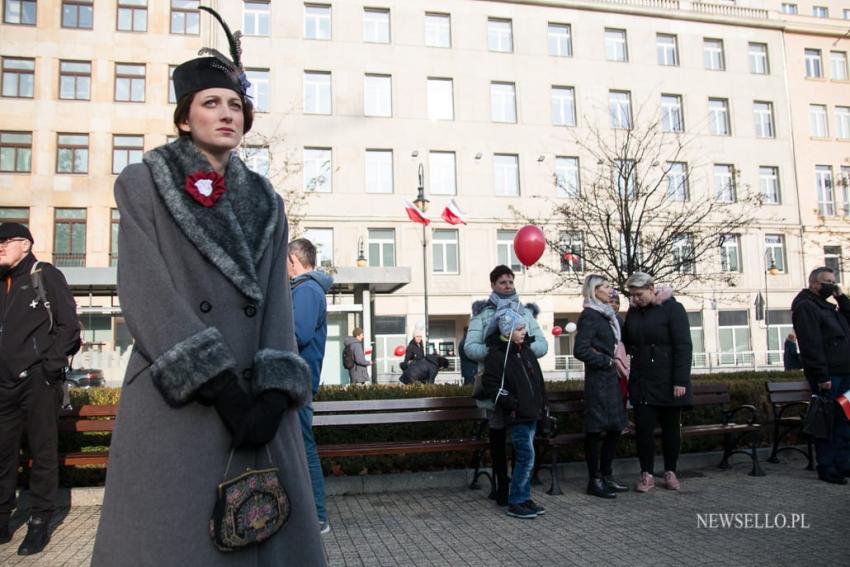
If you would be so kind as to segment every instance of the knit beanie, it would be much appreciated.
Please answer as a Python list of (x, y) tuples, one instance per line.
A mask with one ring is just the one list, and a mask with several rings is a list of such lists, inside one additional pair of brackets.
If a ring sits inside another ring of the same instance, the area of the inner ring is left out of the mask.
[(498, 312), (496, 315), (501, 336), (505, 337), (509, 337), (514, 330), (526, 327), (526, 322), (522, 314), (512, 309), (506, 309)]

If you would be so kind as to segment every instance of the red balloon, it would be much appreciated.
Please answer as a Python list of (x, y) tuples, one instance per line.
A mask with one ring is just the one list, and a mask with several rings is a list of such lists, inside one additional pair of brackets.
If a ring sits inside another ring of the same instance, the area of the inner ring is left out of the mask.
[(406, 348), (402, 345), (398, 345), (394, 350), (395, 357), (396, 356), (404, 356), (406, 351)]
[(534, 225), (526, 225), (517, 231), (513, 242), (515, 254), (519, 260), (524, 266), (529, 267), (539, 260), (543, 254), (546, 245), (545, 236), (542, 230), (538, 227)]
[(553, 336), (559, 336), (562, 334), (563, 330), (560, 326), (553, 326), (551, 332)]

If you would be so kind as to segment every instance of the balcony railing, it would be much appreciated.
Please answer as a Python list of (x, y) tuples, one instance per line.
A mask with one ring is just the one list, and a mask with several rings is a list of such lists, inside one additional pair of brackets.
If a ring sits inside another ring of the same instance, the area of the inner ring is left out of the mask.
[[(776, 350), (774, 351), (706, 352), (694, 352), (692, 356), (692, 368), (695, 374), (706, 373), (714, 371), (719, 372), (741, 370), (758, 370), (783, 369), (783, 351)], [(566, 371), (568, 378), (579, 377), (584, 371), (583, 363), (571, 355), (557, 355), (555, 359), (555, 371)], [(574, 372), (579, 375), (573, 377)]]
[(53, 253), (53, 264), (57, 267), (85, 267), (86, 263), (86, 253)]

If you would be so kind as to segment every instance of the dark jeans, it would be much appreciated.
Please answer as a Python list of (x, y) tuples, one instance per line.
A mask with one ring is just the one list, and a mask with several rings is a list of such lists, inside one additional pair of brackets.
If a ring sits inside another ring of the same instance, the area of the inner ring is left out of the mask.
[(533, 443), (536, 429), (536, 422), (514, 423), (511, 427), (511, 435), (514, 458), (514, 466), (510, 484), (509, 505), (521, 504), (531, 499), (531, 477), (533, 472), (535, 460), (535, 452)]
[(616, 452), (617, 445), (620, 435), (620, 431), (609, 431), (604, 434), (604, 441), (602, 438), (603, 433), (586, 433), (585, 438), (585, 452), (588, 471), (589, 479), (593, 479), (600, 475), (604, 477), (612, 475), (612, 465)]
[(654, 473), (655, 439), (655, 430), (656, 424), (660, 424), (662, 435), (662, 448), (665, 471), (676, 471), (677, 463), (681, 445), (680, 426), (681, 407), (674, 407), (639, 404), (635, 408), (635, 425), (637, 441), (637, 450), (642, 472)]
[[(818, 471), (840, 468), (842, 472), (850, 472), (850, 423), (840, 408), (836, 407), (835, 412), (836, 416), (834, 424), (833, 435), (831, 439), (814, 439), (813, 443), (815, 448)], [(820, 394), (833, 399), (850, 390), (850, 375), (830, 376), (831, 387), (829, 391), (821, 391)]]
[(325, 501), (325, 487), (323, 473), (312, 429), (313, 408), (311, 402), (299, 410), (299, 419), (301, 427), (314, 499), (317, 513), (318, 521), (321, 522), (328, 520)]
[(48, 384), (41, 370), (36, 368), (29, 375), (13, 384), (0, 384), (0, 521), (7, 521), (16, 503), (17, 475), (21, 437), (25, 430), (33, 461), (29, 484), (32, 516), (49, 517), (54, 511), (58, 480), (58, 412), (62, 401), (63, 391), (61, 382)]

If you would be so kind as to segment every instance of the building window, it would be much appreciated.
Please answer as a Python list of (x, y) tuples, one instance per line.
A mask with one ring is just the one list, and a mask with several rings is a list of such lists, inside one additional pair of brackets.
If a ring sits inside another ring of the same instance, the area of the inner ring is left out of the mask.
[(550, 56), (565, 57), (572, 57), (571, 27), (569, 24), (548, 23), (548, 52)]
[(715, 193), (716, 200), (720, 202), (731, 203), (736, 201), (736, 191), (734, 169), (733, 165), (729, 164), (714, 164), (713, 170)]
[(781, 11), (786, 14), (793, 15), (798, 14), (798, 7), (796, 3), (781, 3)]
[(365, 8), (363, 18), (363, 41), (373, 43), (390, 43), (391, 39), (390, 30), (390, 11), (387, 9), (369, 8)]
[(120, 226), (120, 213), (117, 208), (113, 208), (109, 211), (111, 216), (110, 223), (110, 266), (113, 267), (117, 266), (118, 260), (118, 254), (119, 250), (118, 241)]
[(331, 18), (331, 5), (304, 4), (304, 36), (306, 39), (325, 40), (330, 40), (332, 35)]
[(31, 171), (32, 144), (32, 132), (16, 132), (4, 131), (0, 133), (0, 172), (9, 173), (27, 173)]
[(2, 97), (29, 98), (33, 98), (34, 92), (34, 76), (35, 64), (34, 59), (26, 58), (22, 58), (2, 57)]
[(840, 176), (841, 176), (839, 185), (842, 187), (843, 213), (844, 216), (850, 216), (850, 166), (840, 166)]
[(765, 234), (765, 256), (769, 265), (774, 265), (781, 273), (786, 271), (784, 244), (784, 236), (775, 234)]
[(55, 208), (54, 231), (53, 262), (56, 267), (85, 267), (86, 249), (86, 209), (72, 208)]
[(255, 112), (269, 112), (270, 91), (270, 73), (268, 69), (247, 69), (246, 76), (251, 85), (248, 90), (248, 96), (252, 97)]
[(425, 13), (425, 45), (430, 47), (451, 48), (451, 20), (449, 14), (435, 13)]
[(731, 135), (731, 126), (729, 120), (729, 107), (727, 99), (721, 99), (709, 98), (709, 130), (712, 135), (723, 136), (727, 136)]
[(243, 15), (243, 34), (250, 36), (269, 36), (270, 4), (268, 1), (245, 1)]
[(57, 152), (56, 173), (66, 173), (83, 174), (88, 172), (88, 164), (89, 150), (88, 148), (89, 138), (88, 134), (58, 134), (57, 139)]
[(690, 335), (693, 347), (693, 366), (707, 366), (704, 352), (705, 344), (704, 339), (703, 316), (702, 312), (687, 312), (687, 314), (690, 330)]
[(583, 272), (584, 268), (583, 257), (584, 253), (583, 246), (583, 234), (580, 232), (575, 232), (561, 231), (559, 237), (560, 271), (565, 272), (569, 271), (576, 272)]
[(169, 65), (169, 78), (168, 101), (170, 103), (176, 103), (176, 94), (173, 79), (173, 73), (176, 68), (176, 65)]
[(91, 75), (91, 63), (86, 61), (60, 61), (59, 98), (67, 100), (90, 100)]
[(271, 163), (270, 149), (266, 146), (242, 146), (240, 150), (240, 156), (247, 167), (252, 171), (256, 173), (267, 177), (269, 174)]
[(138, 32), (146, 32), (148, 15), (147, 4), (148, 0), (118, 0), (117, 18), (116, 27), (117, 31)]
[(815, 169), (816, 179), (816, 189), (818, 201), (818, 211), (820, 215), (827, 216), (831, 216), (835, 214), (834, 192), (832, 167), (827, 165), (816, 165)]
[(572, 126), (576, 126), (576, 114), (574, 88), (566, 86), (552, 86), (551, 93), (551, 120), (553, 125)]
[(815, 138), (827, 138), (829, 135), (827, 119), (827, 109), (826, 105), (821, 105), (813, 104), (809, 106), (811, 132), (811, 136)]
[(828, 7), (824, 6), (812, 6), (812, 14), (814, 17), (827, 18), (829, 17)]
[(676, 272), (686, 274), (691, 274), (695, 273), (695, 265), (693, 243), (693, 239), (691, 235), (678, 235), (672, 238), (671, 243), (671, 251)]
[(496, 52), (513, 52), (512, 26), (512, 21), (509, 19), (488, 18), (488, 50)]
[(36, 25), (36, 20), (37, 12), (35, 0), (4, 0), (4, 23), (24, 25)]
[(456, 157), (454, 152), (432, 151), (429, 154), (429, 192), (433, 195), (457, 195), (456, 180)]
[(503, 230), (501, 229), (497, 231), (497, 264), (509, 266), (515, 272), (521, 272), (525, 270), (516, 256), (513, 245), (513, 241), (516, 234), (516, 230)]
[(805, 49), (804, 54), (806, 74), (806, 78), (823, 78), (823, 73), (821, 55), (821, 50), (815, 49)]
[(388, 194), (393, 193), (393, 154), (392, 150), (366, 150), (365, 169), (365, 191), (368, 193), (379, 193)]
[(838, 81), (848, 81), (848, 74), (847, 57), (846, 52), (840, 51), (832, 51), (830, 54), (830, 58), (832, 75), (832, 79)]
[(743, 365), (752, 363), (752, 353), (750, 343), (750, 328), (748, 320), (748, 311), (743, 310), (718, 312), (718, 337), (719, 343), (718, 364), (723, 365)]
[(842, 251), (841, 246), (824, 246), (823, 250), (824, 252), (824, 266), (832, 269), (834, 272), (836, 283), (841, 283), (842, 279), (841, 275), (843, 270), (842, 255)]
[(304, 183), (303, 187), (305, 191), (324, 193), (330, 193), (332, 190), (332, 150), (329, 148), (304, 148), (303, 153), (303, 177)]
[(636, 189), (637, 173), (634, 160), (628, 159), (627, 160), (615, 159), (613, 165), (613, 176), (615, 180), (618, 193), (621, 199), (630, 199), (634, 197)]
[(199, 35), (199, 23), (200, 17), (198, 9), (199, 0), (171, 0), (170, 32), (173, 34), (190, 35)]
[(115, 100), (126, 102), (145, 102), (145, 65), (115, 63)]
[(617, 128), (628, 129), (632, 127), (631, 99), (629, 91), (615, 91), (609, 91), (609, 106), (610, 124), (611, 128)]
[(491, 119), (493, 122), (510, 123), (516, 123), (517, 119), (516, 112), (516, 92), (514, 83), (500, 82), (491, 82), (490, 90), (491, 110)]
[(520, 196), (520, 190), (518, 155), (512, 154), (494, 154), (494, 191), (496, 196)]
[(580, 196), (581, 192), (579, 161), (579, 157), (563, 156), (557, 156), (555, 162), (555, 172), (556, 194), (559, 197), (576, 198)]
[(392, 117), (392, 85), (391, 76), (385, 75), (366, 74), (364, 80), (364, 115), (378, 117)]
[(605, 28), (604, 33), (606, 58), (608, 61), (623, 62), (628, 62), (628, 52), (626, 30), (620, 29)]
[(781, 204), (781, 196), (779, 176), (779, 171), (778, 167), (772, 166), (759, 166), (759, 181), (762, 198), (764, 203), (769, 204)]
[(432, 246), (433, 253), (432, 260), (434, 273), (447, 274), (455, 274), (459, 273), (458, 246), (458, 231), (453, 229), (436, 229), (433, 231)]
[(370, 267), (395, 267), (395, 233), (394, 229), (368, 229), (368, 259)]
[(843, 19), (848, 20), (850, 20), (850, 9), (843, 9), (842, 13), (843, 15)]
[(717, 39), (704, 38), (704, 66), (706, 70), (721, 71), (725, 71), (725, 60), (723, 40)]
[(63, 0), (62, 5), (62, 28), (92, 29), (93, 15), (93, 11), (92, 0)]
[(667, 179), (667, 194), (668, 198), (674, 201), (680, 202), (689, 201), (688, 173), (687, 164), (683, 162), (668, 162)]
[(112, 174), (119, 175), (128, 164), (141, 163), (144, 151), (144, 135), (113, 135), (112, 163)]
[(771, 102), (761, 101), (754, 101), (753, 107), (755, 126), (755, 136), (761, 138), (771, 138), (775, 137), (775, 132), (773, 120), (773, 108)]
[(331, 73), (327, 72), (313, 71), (304, 71), (304, 113), (315, 114), (331, 114), (332, 107)]
[(850, 107), (846, 106), (836, 106), (835, 111), (837, 138), (842, 140), (846, 140), (850, 139)]
[(657, 34), (656, 37), (657, 57), (659, 65), (668, 66), (675, 66), (679, 65), (677, 42), (677, 36), (668, 34)]
[(333, 228), (305, 228), (304, 237), (311, 241), (317, 249), (317, 267), (322, 268), (333, 268), (334, 262)]
[(661, 94), (662, 128), (664, 132), (684, 132), (684, 124), (682, 106), (682, 100), (680, 95), (670, 94)]
[(430, 120), (454, 120), (453, 103), (453, 80), (442, 78), (427, 78), (427, 95), (428, 115)]
[(768, 49), (767, 44), (761, 43), (749, 43), (748, 54), (751, 74), (769, 74), (769, 68)]
[(15, 223), (22, 224), (29, 227), (29, 208), (25, 207), (0, 207), (0, 223)]
[(735, 234), (727, 234), (722, 237), (721, 242), (721, 268), (724, 273), (737, 273), (741, 272), (742, 263), (741, 258), (740, 236)]

